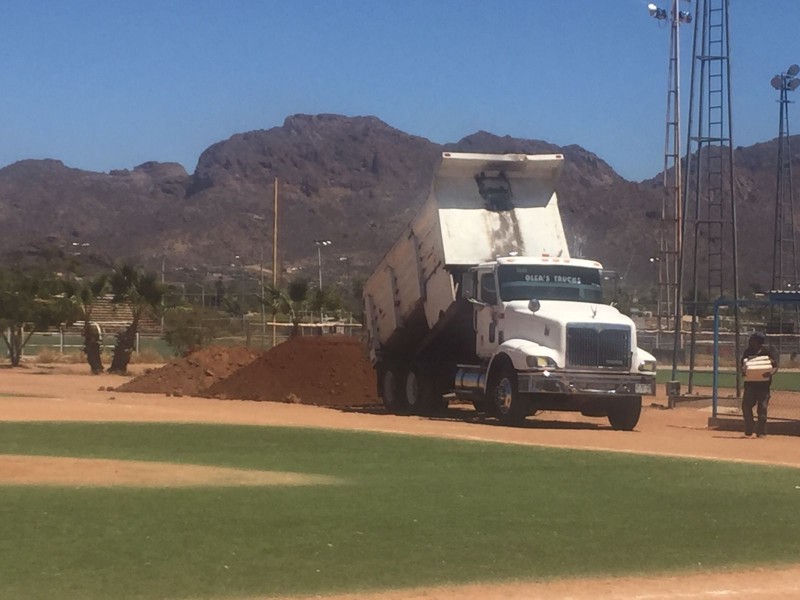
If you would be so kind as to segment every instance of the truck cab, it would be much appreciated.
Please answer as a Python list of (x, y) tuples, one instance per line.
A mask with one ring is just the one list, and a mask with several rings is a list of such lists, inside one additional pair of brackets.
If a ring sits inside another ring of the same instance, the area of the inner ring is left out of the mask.
[(473, 306), (473, 324), (475, 332), (475, 353), (480, 362), (476, 365), (462, 365), (455, 381), (469, 382), (463, 388), (483, 397), (482, 402), (505, 420), (515, 420), (537, 410), (578, 410), (588, 415), (608, 416), (614, 426), (630, 430), (638, 420), (642, 395), (654, 394), (656, 361), (653, 356), (637, 347), (633, 321), (603, 301), (602, 266), (597, 261), (545, 256), (539, 257), (508, 256), (471, 268), (463, 277), (464, 296)]

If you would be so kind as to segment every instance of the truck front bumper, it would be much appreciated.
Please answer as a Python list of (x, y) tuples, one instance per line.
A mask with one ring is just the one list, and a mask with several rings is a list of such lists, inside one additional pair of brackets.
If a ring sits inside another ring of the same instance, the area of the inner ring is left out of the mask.
[(536, 372), (518, 372), (518, 388), (521, 393), (548, 393), (584, 395), (590, 394), (607, 395), (638, 395), (656, 395), (656, 382), (654, 376), (625, 373), (565, 373), (550, 371), (538, 371)]

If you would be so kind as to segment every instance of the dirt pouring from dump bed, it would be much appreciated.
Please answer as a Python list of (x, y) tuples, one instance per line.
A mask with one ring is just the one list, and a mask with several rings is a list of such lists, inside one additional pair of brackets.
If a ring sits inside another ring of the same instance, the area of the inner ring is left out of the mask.
[(228, 400), (247, 400), (289, 402), (334, 407), (361, 406), (378, 404), (375, 375), (363, 352), (360, 339), (344, 336), (294, 337), (264, 353), (243, 347), (215, 346), (199, 349), (160, 368), (149, 371), (117, 387), (115, 391), (206, 397)]
[(208, 387), (201, 395), (215, 398), (291, 402), (323, 406), (339, 407), (373, 405), (379, 403), (376, 392), (376, 378), (374, 372), (365, 356), (359, 339), (345, 336), (294, 337), (268, 351), (222, 380)]

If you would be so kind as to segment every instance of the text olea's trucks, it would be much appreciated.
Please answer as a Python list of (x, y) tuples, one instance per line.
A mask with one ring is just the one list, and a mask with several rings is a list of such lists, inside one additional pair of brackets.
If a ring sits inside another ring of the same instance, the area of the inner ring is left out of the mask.
[(655, 357), (637, 347), (636, 329), (631, 319), (603, 301), (601, 264), (592, 260), (570, 258), (554, 189), (563, 164), (563, 155), (483, 154), (445, 152), (425, 204), (364, 285), (365, 326), (371, 361), (377, 373), (378, 391), (387, 410), (425, 412), (445, 407), (449, 392), (509, 424), (541, 410), (578, 411), (587, 416), (607, 416), (612, 427), (631, 431), (639, 420), (642, 396), (655, 394)]

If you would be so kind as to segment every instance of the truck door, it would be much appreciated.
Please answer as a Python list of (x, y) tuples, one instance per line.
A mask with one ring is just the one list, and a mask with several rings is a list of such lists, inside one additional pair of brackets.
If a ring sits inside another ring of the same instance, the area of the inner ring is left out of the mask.
[(478, 298), (484, 305), (475, 305), (476, 354), (482, 358), (490, 358), (499, 344), (499, 332), (496, 307), (499, 302), (495, 275), (493, 271), (478, 271)]

